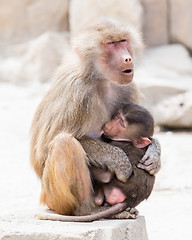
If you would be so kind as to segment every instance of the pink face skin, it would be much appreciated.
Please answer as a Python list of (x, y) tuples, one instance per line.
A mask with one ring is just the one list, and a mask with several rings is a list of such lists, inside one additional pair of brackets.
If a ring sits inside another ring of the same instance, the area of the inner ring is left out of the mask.
[(124, 121), (120, 115), (119, 113), (117, 116), (116, 116), (110, 121), (105, 124), (103, 128), (104, 134), (106, 137), (112, 140), (123, 141), (129, 141), (129, 139), (127, 139), (126, 134), (125, 136), (127, 126), (126, 121)]
[(134, 72), (133, 69), (132, 53), (130, 45), (128, 41), (128, 40), (125, 39), (117, 41), (111, 40), (102, 43), (102, 52), (101, 59), (102, 59), (99, 65), (99, 68), (102, 69), (102, 72), (106, 78), (121, 85), (126, 85), (130, 83), (132, 81)]

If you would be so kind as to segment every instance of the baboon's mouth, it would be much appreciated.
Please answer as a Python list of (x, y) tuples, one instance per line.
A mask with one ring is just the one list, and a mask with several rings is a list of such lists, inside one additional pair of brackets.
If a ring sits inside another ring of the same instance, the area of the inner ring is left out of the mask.
[(133, 69), (126, 69), (122, 71), (123, 73), (128, 74), (132, 73), (133, 71)]

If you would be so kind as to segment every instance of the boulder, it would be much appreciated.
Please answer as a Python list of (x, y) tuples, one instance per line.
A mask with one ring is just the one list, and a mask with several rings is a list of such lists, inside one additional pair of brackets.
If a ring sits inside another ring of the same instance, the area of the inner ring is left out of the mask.
[(37, 38), (28, 42), (24, 44), (12, 46), (9, 50), (5, 52), (4, 58), (0, 59), (0, 81), (9, 82), (19, 83), (34, 82), (44, 82), (50, 80), (56, 68), (60, 63), (63, 56), (68, 46), (68, 34), (66, 33), (47, 32), (43, 34)]
[[(192, 74), (192, 58), (191, 58), (189, 53), (185, 47), (183, 45), (179, 44), (170, 44), (172, 45), (167, 45), (149, 49), (146, 53), (145, 58), (155, 62), (156, 64), (169, 70), (181, 75)], [(161, 74), (157, 72), (157, 75)]]
[(93, 23), (98, 17), (104, 17), (102, 16), (113, 18), (126, 24), (132, 24), (136, 27), (141, 29), (142, 19), (142, 6), (139, 0), (134, 0), (130, 1), (124, 0), (104, 0), (106, 1), (100, 0), (71, 0), (70, 3), (69, 16), (69, 20), (71, 35), (73, 36), (79, 33), (89, 25)]
[(59, 240), (57, 239), (66, 240), (112, 240), (116, 239), (121, 240), (127, 239), (132, 240), (148, 240), (146, 228), (145, 218), (141, 216), (134, 220), (133, 219), (123, 220), (104, 220), (87, 223), (64, 222), (54, 221), (45, 221), (39, 220), (34, 218), (35, 212), (33, 211), (27, 211), (25, 208), (25, 212), (21, 211), (16, 213), (11, 213), (6, 215), (0, 216), (0, 222), (1, 226), (0, 233), (0, 239), (5, 240), (5, 239), (16, 240), (36, 240), (34, 239), (43, 240), (45, 239), (50, 240)]
[(40, 0), (42, 1), (34, 0), (16, 0), (2, 0), (0, 3), (0, 45), (4, 45), (11, 44), (20, 43), (35, 37), (47, 31), (57, 31), (64, 30), (68, 29), (68, 0), (54, 0), (56, 1), (48, 0)]
[(156, 0), (141, 0), (144, 9), (143, 20), (144, 21), (143, 26), (143, 31), (144, 39), (146, 43), (147, 46), (155, 46), (164, 44), (168, 44), (169, 40), (168, 25), (168, 10), (169, 12), (167, 0), (160, 0), (162, 1)]
[(180, 0), (170, 0), (170, 37), (172, 42), (178, 42), (183, 44), (187, 47), (192, 51), (192, 33), (191, 29), (192, 23), (191, 8), (192, 10), (192, 1), (190, 0), (184, 0), (186, 1)]
[(137, 66), (135, 76), (135, 80), (144, 94), (144, 103), (150, 108), (164, 100), (171, 97), (185, 92), (192, 88), (192, 61), (190, 56), (188, 52), (184, 46), (177, 44), (171, 44), (173, 45), (168, 45), (147, 49), (144, 54), (142, 62)]
[(153, 111), (153, 115), (156, 123), (163, 126), (177, 128), (192, 128), (192, 91), (191, 91), (169, 98), (166, 99), (155, 106), (154, 105)]

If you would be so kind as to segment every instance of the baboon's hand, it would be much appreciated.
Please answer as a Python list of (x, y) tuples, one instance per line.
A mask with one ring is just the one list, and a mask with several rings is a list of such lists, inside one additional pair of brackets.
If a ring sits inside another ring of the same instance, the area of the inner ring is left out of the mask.
[(152, 139), (152, 143), (149, 146), (145, 154), (142, 159), (141, 159), (139, 164), (136, 166), (147, 171), (152, 175), (154, 175), (160, 170), (161, 164), (160, 155), (161, 157), (161, 148), (159, 143), (158, 140), (154, 139)]
[[(124, 152), (124, 151), (120, 149), (117, 147), (112, 147), (114, 148), (113, 151), (114, 156), (112, 156), (111, 157), (111, 161), (106, 163), (107, 166), (110, 171), (115, 172), (117, 179), (123, 182), (126, 182), (131, 175), (132, 173), (132, 166), (127, 156)], [(115, 157), (115, 155), (116, 155), (118, 156)]]
[(111, 145), (106, 143), (99, 140), (92, 139), (86, 136), (80, 139), (79, 140), (87, 155), (89, 163), (90, 163), (94, 166), (102, 168), (104, 170), (108, 169), (109, 170), (113, 173), (113, 171), (116, 175), (117, 179), (125, 183), (132, 173), (132, 166), (127, 156), (122, 149), (119, 148), (115, 146), (111, 146)]

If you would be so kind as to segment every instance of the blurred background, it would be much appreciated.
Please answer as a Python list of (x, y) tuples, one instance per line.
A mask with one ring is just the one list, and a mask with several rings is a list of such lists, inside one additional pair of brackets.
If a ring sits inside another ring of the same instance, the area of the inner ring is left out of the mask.
[(38, 208), (40, 191), (40, 182), (31, 168), (29, 161), (29, 129), (35, 109), (49, 86), (55, 70), (65, 56), (71, 38), (74, 37), (100, 16), (105, 16), (116, 19), (126, 24), (132, 24), (142, 33), (146, 48), (142, 58), (136, 67), (135, 80), (144, 95), (143, 103), (153, 114), (156, 124), (156, 131), (155, 135), (159, 140), (162, 146), (162, 170), (157, 174), (154, 191), (148, 200), (139, 205), (138, 209), (146, 218), (149, 240), (168, 238), (172, 240), (183, 239), (192, 239), (192, 233), (190, 226), (192, 211), (191, 203), (192, 197), (192, 80), (192, 0), (71, 0), (0, 0), (0, 133), (0, 188), (1, 194), (0, 209), (4, 223), (11, 222), (17, 224), (17, 220), (22, 213)]

